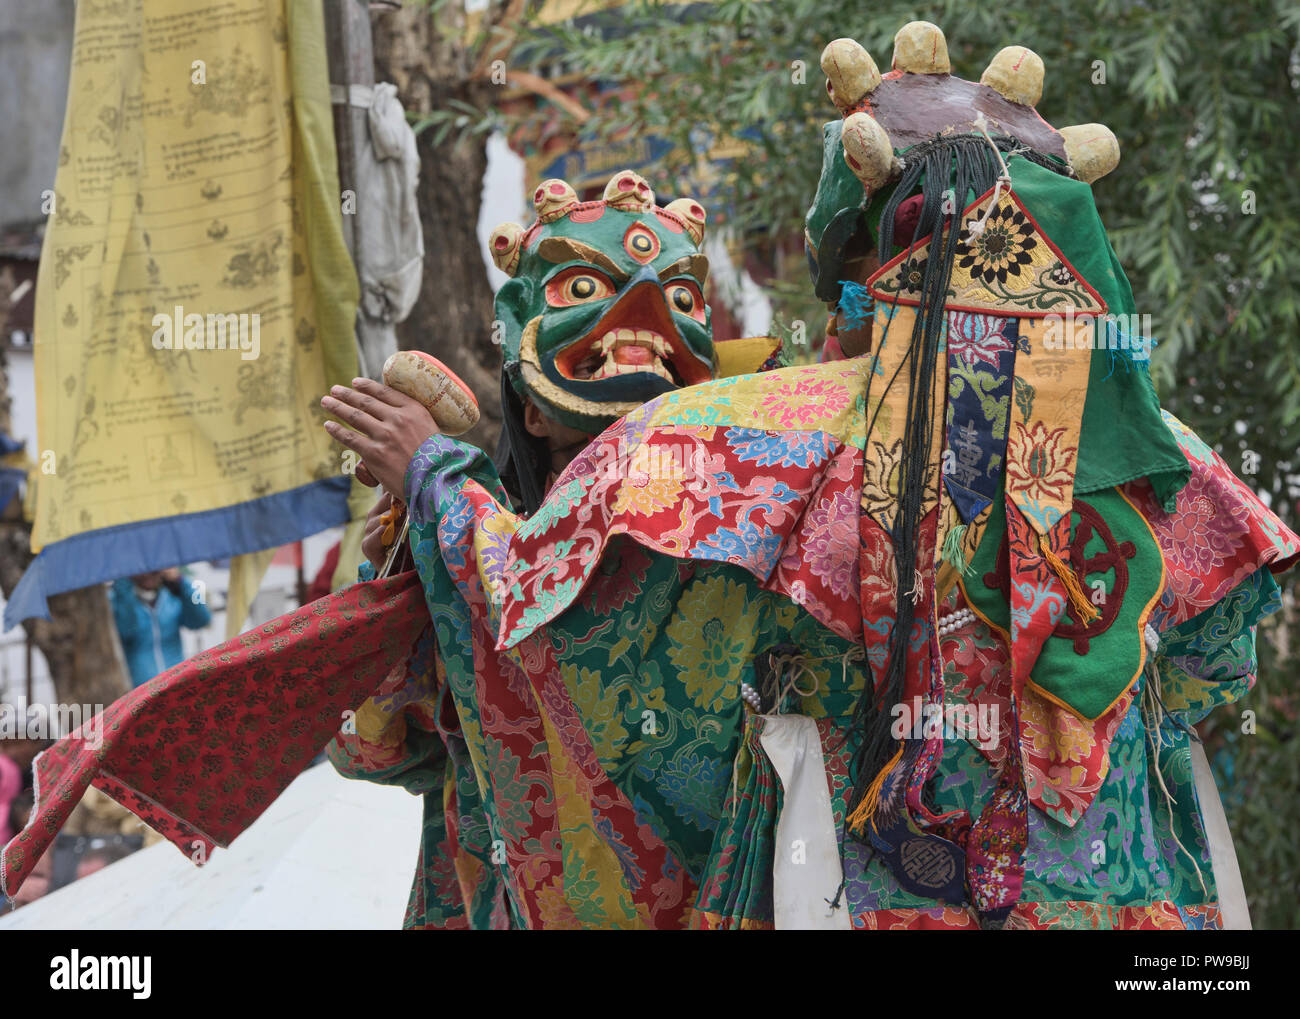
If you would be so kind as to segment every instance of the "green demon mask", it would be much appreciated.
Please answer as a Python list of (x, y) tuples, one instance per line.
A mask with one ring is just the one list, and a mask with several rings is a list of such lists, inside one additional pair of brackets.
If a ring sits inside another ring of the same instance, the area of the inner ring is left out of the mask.
[(513, 223), (499, 226), (488, 241), (495, 263), (511, 276), (495, 297), (495, 317), (503, 333), (504, 373), (516, 396), (526, 396), (548, 415), (580, 431), (597, 432), (653, 397), (673, 389), (706, 381), (714, 376), (714, 355), (709, 311), (703, 298), (709, 263), (700, 251), (705, 215), (700, 203), (682, 198), (660, 209), (647, 182), (628, 170), (613, 176), (600, 201), (580, 202), (572, 186), (556, 178), (542, 183), (533, 195), (538, 219), (527, 231)]

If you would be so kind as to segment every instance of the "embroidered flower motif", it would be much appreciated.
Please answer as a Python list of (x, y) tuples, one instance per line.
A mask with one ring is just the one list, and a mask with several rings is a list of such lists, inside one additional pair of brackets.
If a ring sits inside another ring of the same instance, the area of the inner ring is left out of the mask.
[(887, 528), (892, 521), (898, 498), (899, 470), (903, 443), (901, 437), (887, 447), (877, 439), (872, 441), (870, 454), (864, 458), (864, 470), (861, 508)]
[(759, 575), (766, 575), (774, 565), (785, 539), (766, 523), (760, 528), (751, 518), (745, 517), (738, 521), (735, 528), (720, 527), (692, 547), (691, 554), (702, 558), (743, 564)]
[(1092, 751), (1095, 741), (1094, 723), (1085, 723), (1068, 710), (1053, 710), (1049, 703), (1038, 697), (1023, 697), (1022, 701), (1023, 729), (1027, 736), (1028, 750), (1035, 755), (1063, 765), (1085, 760)]
[(720, 768), (717, 760), (687, 750), (659, 767), (655, 786), (682, 820), (705, 832), (716, 831), (722, 801), (726, 793), (728, 774), (727, 770)]
[(485, 758), (490, 762), (492, 787), (497, 794), (511, 798), (502, 801), (498, 811), (498, 823), (501, 836), (509, 842), (520, 839), (527, 833), (531, 817), (531, 805), (528, 798), (531, 783), (525, 776), (523, 761), (501, 741), (484, 732), (485, 753), (492, 756)]
[(513, 534), (508, 528), (503, 515), (498, 517), (487, 517), (477, 532), (475, 552), (480, 574), (486, 584), (493, 589), (503, 576), (508, 563), (510, 544)]
[(1035, 421), (1026, 432), (1019, 433), (1019, 439), (1010, 445), (1006, 470), (1008, 489), (1030, 503), (1040, 506), (1047, 503), (1063, 504), (1074, 477), (1075, 448), (1066, 444), (1066, 429), (1062, 427), (1049, 431), (1043, 421)]
[[(823, 499), (805, 515), (803, 535), (798, 547), (812, 574), (819, 579), (839, 598), (851, 598), (858, 579), (858, 532), (853, 493), (846, 489), (842, 489)], [(800, 555), (793, 551), (781, 561), (784, 568), (798, 570)], [(808, 599), (802, 595), (801, 581), (796, 583), (800, 590), (791, 590), (796, 603), (805, 604)]]
[(670, 643), (668, 655), (679, 676), (686, 693), (697, 706), (710, 713), (716, 713), (739, 697), (738, 677), (751, 658), (758, 606), (747, 601), (745, 587), (730, 580), (717, 576), (692, 586), (679, 600), (677, 612), (666, 631)]
[(1055, 283), (1061, 286), (1070, 286), (1076, 282), (1076, 278), (1072, 271), (1063, 263), (1058, 260), (1048, 269), (1047, 276)]
[(963, 235), (959, 249), (958, 267), (970, 270), (972, 276), (988, 284), (995, 282), (1005, 284), (1008, 276), (1020, 276), (1021, 266), (1031, 264), (1029, 252), (1037, 246), (1032, 225), (1013, 204), (1001, 204), (988, 218), (981, 233), (972, 237), (969, 230)]
[[(861, 510), (876, 519), (887, 531), (891, 526), (898, 507), (900, 481), (904, 478), (901, 469), (903, 442), (901, 436), (888, 446), (878, 440), (872, 440), (864, 460)], [(926, 476), (923, 485), (923, 511), (934, 504), (937, 472), (937, 464), (932, 462), (927, 465)]]
[(582, 923), (574, 913), (570, 900), (567, 897), (562, 873), (552, 881), (539, 887), (534, 894), (537, 906), (537, 914), (541, 926), (549, 930), (582, 930)]
[(1003, 334), (1009, 320), (991, 315), (967, 312), (953, 311), (948, 313), (947, 343), (949, 352), (969, 364), (980, 362), (987, 363), (995, 368), (999, 367), (998, 354), (1011, 350), (1013, 341)]
[(1173, 539), (1165, 544), (1166, 556), (1195, 576), (1208, 576), (1237, 555), (1249, 530), (1247, 507), (1221, 496), (1214, 478), (1194, 472), (1178, 498), (1177, 511), (1166, 521)]
[(927, 256), (914, 256), (901, 263), (898, 272), (898, 283), (900, 291), (920, 292), (925, 276), (928, 260)]
[(875, 619), (882, 616), (892, 614), (897, 586), (897, 574), (893, 552), (889, 536), (882, 528), (869, 520), (861, 529), (860, 576), (860, 595), (864, 618)]
[(781, 428), (807, 428), (814, 427), (846, 409), (851, 402), (847, 387), (832, 379), (796, 376), (793, 381), (776, 385), (763, 396), (763, 414), (770, 415)]
[(620, 703), (619, 686), (604, 683), (600, 672), (568, 664), (561, 667), (564, 683), (575, 705), (582, 714), (583, 723), (594, 753), (603, 764), (616, 760), (626, 743), (628, 735)]
[(683, 489), (683, 471), (681, 465), (671, 457), (658, 455), (664, 451), (643, 445), (637, 446), (627, 464), (627, 475), (620, 486), (613, 508), (614, 513), (630, 512), (641, 515), (650, 516), (674, 505), (680, 497)]

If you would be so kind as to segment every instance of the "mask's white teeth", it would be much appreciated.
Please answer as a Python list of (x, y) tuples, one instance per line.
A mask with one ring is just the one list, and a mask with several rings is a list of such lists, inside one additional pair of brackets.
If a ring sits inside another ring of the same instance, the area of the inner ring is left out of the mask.
[(607, 331), (594, 345), (591, 352), (603, 355), (620, 346), (638, 346), (650, 349), (661, 356), (666, 356), (670, 353), (668, 343), (662, 335), (650, 330), (632, 330), (625, 327)]
[(615, 361), (611, 352), (602, 365), (589, 379), (594, 380), (604, 379), (621, 374), (632, 374), (649, 371), (672, 383), (673, 379), (668, 367), (657, 358), (649, 365), (623, 364)]
[[(604, 359), (601, 365), (590, 377), (591, 381), (621, 374), (631, 374), (650, 371), (670, 382), (675, 381), (666, 363), (671, 360), (671, 348), (665, 337), (651, 330), (637, 330), (622, 327), (608, 331), (592, 345), (591, 352)], [(649, 364), (624, 364), (616, 360), (614, 354), (617, 349), (626, 346), (638, 346), (652, 351), (655, 356)]]

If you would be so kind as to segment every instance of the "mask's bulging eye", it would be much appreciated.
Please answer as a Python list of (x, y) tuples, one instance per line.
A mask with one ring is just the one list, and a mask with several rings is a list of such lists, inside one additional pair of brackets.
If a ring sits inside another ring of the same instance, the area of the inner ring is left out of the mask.
[(624, 248), (636, 261), (642, 264), (648, 264), (656, 258), (660, 250), (660, 242), (655, 233), (642, 223), (634, 223), (626, 232), (624, 238)]
[(705, 318), (705, 310), (703, 298), (698, 287), (694, 284), (681, 281), (672, 281), (665, 286), (665, 294), (672, 309), (677, 312), (691, 317), (702, 323)]
[(614, 294), (614, 287), (606, 277), (594, 270), (576, 267), (560, 274), (547, 283), (547, 303), (554, 307), (565, 307), (608, 298)]

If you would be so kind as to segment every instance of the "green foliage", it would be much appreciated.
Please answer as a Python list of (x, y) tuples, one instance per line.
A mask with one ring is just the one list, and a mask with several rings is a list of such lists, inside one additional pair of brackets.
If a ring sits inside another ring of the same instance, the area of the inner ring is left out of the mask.
[(442, 106), (421, 115), (409, 110), (406, 115), (416, 136), (431, 129), (431, 144), (436, 147), (442, 145), (450, 138), (457, 140), (467, 137), (485, 136), (502, 127), (502, 122), (494, 111), (484, 111), (469, 103), (453, 98), (447, 100)]
[[(911, 19), (931, 20), (945, 29), (954, 71), (972, 80), (1003, 45), (1025, 44), (1044, 58), (1047, 78), (1039, 110), (1053, 125), (1105, 122), (1121, 141), (1122, 163), (1093, 187), (1102, 217), (1134, 288), (1137, 311), (1150, 316), (1157, 347), (1152, 368), (1163, 403), (1217, 447), (1289, 523), (1295, 527), (1300, 417), (1300, 132), (1296, 132), (1300, 69), (1300, 7), (1282, 0), (1222, 0), (1215, 2), (1103, 0), (1088, 6), (1062, 0), (950, 0), (920, 6), (883, 0), (847, 9), (841, 0), (727, 0), (714, 4), (660, 4), (640, 0), (569, 25), (538, 29), (515, 53), (512, 61), (627, 86), (582, 128), (598, 139), (654, 134), (674, 142), (673, 152), (654, 172), (659, 189), (707, 196), (714, 224), (722, 208), (745, 244), (769, 250), (784, 239), (799, 237), (820, 168), (820, 124), (838, 115), (826, 97), (818, 55), (831, 38), (853, 36), (887, 68), (895, 30)], [(1260, 926), (1299, 926), (1297, 887), (1300, 753), (1291, 670), (1265, 653), (1264, 685), (1277, 708), (1267, 736), (1240, 740), (1230, 805), (1248, 891)], [(801, 262), (773, 290), (779, 322), (805, 321), (816, 332), (825, 318), (806, 285), (794, 287)], [(728, 174), (712, 180), (705, 157), (739, 149)]]
[(1300, 906), (1295, 893), (1300, 884), (1300, 842), (1295, 838), (1296, 803), (1300, 796), (1300, 738), (1297, 734), (1294, 695), (1266, 675), (1247, 702), (1254, 713), (1253, 731), (1242, 733), (1244, 709), (1238, 704), (1222, 707), (1201, 727), (1223, 797), (1224, 806), (1237, 847), (1254, 926), (1261, 929), (1295, 929), (1300, 926)]

